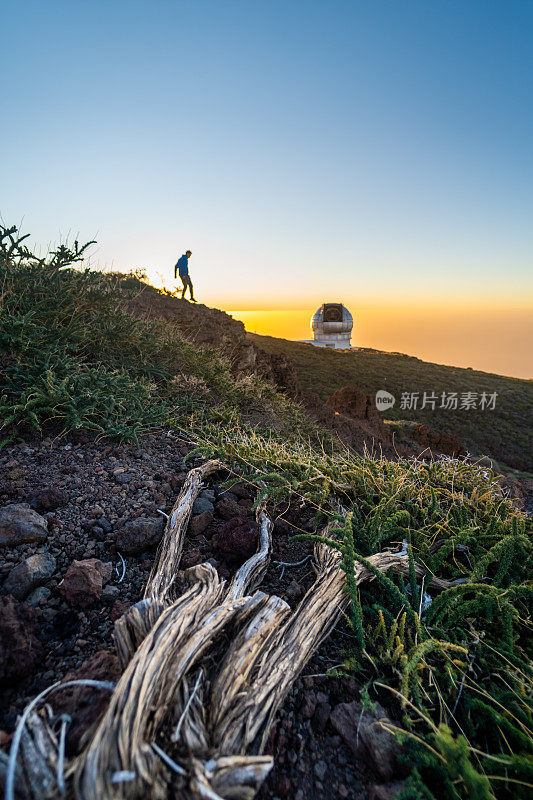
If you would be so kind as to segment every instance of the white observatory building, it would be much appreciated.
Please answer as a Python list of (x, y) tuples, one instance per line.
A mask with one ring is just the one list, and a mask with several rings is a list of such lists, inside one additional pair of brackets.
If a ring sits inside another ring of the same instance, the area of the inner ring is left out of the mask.
[(346, 307), (339, 303), (323, 303), (314, 314), (311, 319), (311, 327), (313, 334), (313, 340), (306, 340), (315, 346), (337, 349), (351, 349), (351, 335), (353, 327), (353, 317)]

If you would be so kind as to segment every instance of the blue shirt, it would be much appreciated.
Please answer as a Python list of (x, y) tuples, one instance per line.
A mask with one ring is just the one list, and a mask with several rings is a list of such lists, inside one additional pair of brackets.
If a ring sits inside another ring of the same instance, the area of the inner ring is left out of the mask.
[(177, 262), (175, 267), (175, 271), (179, 269), (179, 273), (180, 277), (188, 275), (188, 259), (186, 255), (182, 255)]

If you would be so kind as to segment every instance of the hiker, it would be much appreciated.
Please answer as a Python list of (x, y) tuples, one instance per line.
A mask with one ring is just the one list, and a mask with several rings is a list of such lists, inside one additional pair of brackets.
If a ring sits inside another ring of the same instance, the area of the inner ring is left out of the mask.
[(185, 254), (180, 257), (175, 266), (175, 279), (177, 278), (178, 270), (183, 286), (181, 299), (184, 299), (185, 293), (188, 286), (189, 288), (191, 302), (197, 302), (194, 297), (194, 292), (192, 283), (189, 275), (188, 264), (188, 260), (193, 253), (188, 249)]

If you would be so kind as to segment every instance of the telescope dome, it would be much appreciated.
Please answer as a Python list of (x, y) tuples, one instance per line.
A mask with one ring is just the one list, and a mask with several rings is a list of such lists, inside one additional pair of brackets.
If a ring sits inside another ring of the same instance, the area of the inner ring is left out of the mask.
[(353, 318), (351, 314), (343, 304), (337, 303), (324, 303), (315, 313), (311, 319), (311, 328), (313, 332), (314, 341), (317, 345), (325, 347), (331, 347), (337, 349), (349, 349), (351, 345), (351, 334), (353, 327)]

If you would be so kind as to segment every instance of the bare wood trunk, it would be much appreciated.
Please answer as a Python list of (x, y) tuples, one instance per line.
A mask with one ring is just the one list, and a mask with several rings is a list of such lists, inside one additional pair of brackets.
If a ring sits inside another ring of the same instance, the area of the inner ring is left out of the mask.
[[(192, 506), (202, 486), (203, 479), (223, 466), (211, 461), (191, 471), (167, 521), (165, 533), (142, 600), (115, 623), (115, 643), (124, 671), (115, 689), (108, 708), (83, 754), (69, 765), (70, 786), (78, 800), (162, 800), (166, 797), (252, 800), (273, 765), (272, 757), (262, 755), (273, 720), (289, 689), (313, 653), (332, 630), (349, 601), (338, 551), (322, 544), (315, 546), (316, 580), (293, 613), (282, 599), (256, 591), (269, 564), (272, 526), (262, 507), (257, 514), (260, 531), (258, 552), (241, 567), (228, 585), (208, 563), (192, 568), (183, 573), (190, 587), (178, 597), (176, 577)], [(368, 561), (383, 572), (393, 569), (408, 573), (407, 555), (385, 551), (370, 557)], [(355, 565), (356, 583), (376, 578), (364, 565)], [(442, 590), (451, 584), (433, 579), (434, 589)], [(24, 759), (29, 754), (23, 743)], [(417, 565), (417, 575), (425, 574)]]

